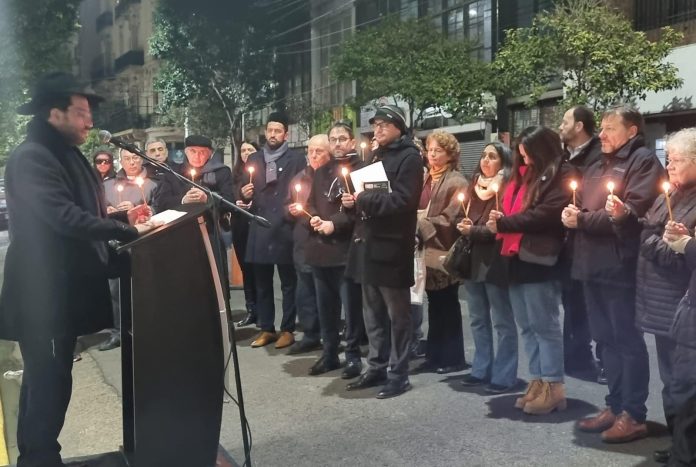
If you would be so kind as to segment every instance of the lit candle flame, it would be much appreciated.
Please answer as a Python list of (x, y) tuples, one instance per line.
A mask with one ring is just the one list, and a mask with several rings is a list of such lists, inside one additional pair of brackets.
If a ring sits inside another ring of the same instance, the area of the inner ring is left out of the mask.
[(491, 189), (496, 193), (498, 193), (499, 189), (499, 187), (498, 183), (495, 183), (495, 182), (491, 184)]
[(615, 185), (613, 181), (609, 181), (607, 184), (607, 188), (611, 195), (613, 195), (615, 187)]
[(464, 201), (465, 197), (464, 193), (459, 193), (457, 196), (458, 201), (461, 203)]
[(367, 147), (367, 143), (363, 141), (363, 142), (360, 143), (360, 147), (363, 149), (365, 149)]
[(255, 170), (253, 166), (251, 166), (247, 169), (250, 174), (253, 174), (254, 170)]
[(135, 182), (139, 187), (142, 187), (144, 185), (144, 181), (142, 177), (136, 177)]
[(346, 167), (342, 167), (341, 170), (342, 176), (345, 177), (346, 177), (348, 173), (348, 169)]
[(570, 186), (573, 191), (576, 191), (578, 186), (577, 182), (574, 180), (570, 182)]
[(123, 185), (118, 184), (116, 188), (118, 192), (123, 192), (124, 188)]
[(196, 170), (195, 169), (191, 169), (190, 172), (191, 178), (193, 182), (193, 180), (196, 174)]
[(665, 193), (668, 193), (671, 187), (671, 184), (667, 181), (665, 181), (662, 185), (662, 187)]
[(296, 184), (294, 188), (297, 193), (301, 193), (300, 192), (302, 188), (301, 184), (297, 183), (299, 184)]

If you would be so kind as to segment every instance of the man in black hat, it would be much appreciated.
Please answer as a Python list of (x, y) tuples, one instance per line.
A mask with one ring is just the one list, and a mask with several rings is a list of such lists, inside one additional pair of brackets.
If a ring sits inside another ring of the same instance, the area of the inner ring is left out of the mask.
[[(250, 175), (251, 182), (241, 188), (241, 197), (247, 202), (251, 202), (251, 212), (264, 217), (270, 221), (271, 227), (267, 228), (251, 223), (247, 244), (246, 261), (252, 264), (256, 283), (258, 324), (261, 331), (252, 342), (251, 347), (261, 347), (276, 341), (276, 348), (282, 348), (293, 345), (296, 315), (295, 295), (296, 291), (296, 274), (293, 262), (292, 224), (288, 215), (288, 204), (292, 202), (289, 196), (291, 179), (306, 166), (306, 158), (301, 154), (289, 149), (287, 141), (288, 131), (288, 119), (283, 113), (273, 112), (268, 118), (265, 135), (267, 140), (262, 150), (250, 155), (245, 166), (254, 168)], [(277, 267), (281, 283), (283, 316), (279, 336), (275, 329), (275, 309), (273, 285), (274, 266)]]
[(404, 115), (398, 107), (389, 105), (378, 108), (374, 117), (370, 119), (378, 146), (374, 153), (374, 162), (382, 161), (389, 183), (389, 190), (364, 190), (356, 196), (343, 194), (343, 205), (348, 209), (355, 209), (357, 216), (354, 238), (349, 251), (346, 275), (362, 285), (365, 324), (369, 340), (368, 369), (358, 380), (348, 385), (347, 390), (361, 389), (386, 383), (376, 397), (382, 399), (397, 396), (410, 389), (408, 377), (409, 347), (412, 332), (410, 304), (410, 288), (414, 283), (414, 250), (418, 206), (423, 184), (423, 165), (420, 153), (408, 135)]
[(108, 217), (99, 180), (77, 146), (84, 143), (92, 126), (91, 107), (102, 99), (82, 87), (71, 75), (55, 72), (41, 79), (32, 91), (32, 100), (18, 109), (18, 113), (35, 116), (28, 125), (26, 140), (10, 154), (5, 174), (8, 210), (12, 219), (9, 228), (11, 242), (8, 248), (0, 304), (0, 338), (19, 341), (24, 366), (19, 406), (17, 437), (19, 453), (18, 467), (63, 467), (58, 440), (71, 395), (73, 352), (77, 336), (97, 332), (112, 325), (111, 304), (108, 281), (109, 273), (108, 240), (130, 241), (154, 226), (150, 222), (137, 223), (138, 218), (147, 217), (147, 209), (139, 206), (119, 216), (124, 222)]

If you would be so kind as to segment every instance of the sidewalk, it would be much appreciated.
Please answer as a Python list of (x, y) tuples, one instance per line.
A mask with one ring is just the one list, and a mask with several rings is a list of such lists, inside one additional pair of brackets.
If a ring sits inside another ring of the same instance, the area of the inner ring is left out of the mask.
[[(449, 466), (589, 466), (653, 466), (652, 451), (666, 447), (668, 441), (664, 434), (626, 445), (604, 445), (598, 435), (577, 433), (574, 429), (575, 420), (592, 413), (602, 406), (607, 387), (572, 378), (567, 378), (568, 410), (541, 417), (525, 415), (511, 407), (517, 395), (487, 396), (478, 388), (468, 389), (457, 383), (462, 374), (447, 375), (425, 374), (411, 377), (412, 390), (398, 398), (381, 401), (374, 398), (375, 390), (348, 392), (338, 370), (316, 377), (307, 376), (307, 371), (318, 356), (318, 352), (294, 357), (272, 347), (252, 349), (248, 346), (256, 332), (252, 327), (237, 330), (241, 371), (247, 415), (253, 434), (252, 460), (256, 466), (415, 466), (426, 465)], [(73, 396), (60, 440), (65, 458), (117, 450), (121, 442), (120, 372), (120, 350), (100, 352), (95, 348), (101, 337), (93, 336), (82, 341), (90, 348), (83, 352), (83, 360), (75, 363)], [(225, 403), (220, 443), (238, 462), (244, 457), (237, 406)], [(663, 433), (663, 418), (653, 338), (647, 336), (652, 372), (648, 416), (655, 434)], [(242, 315), (243, 293), (234, 289), (231, 300), (236, 318)], [(464, 305), (466, 354), (469, 361), (473, 356), (473, 346)], [(520, 348), (520, 378), (526, 378), (526, 357)]]

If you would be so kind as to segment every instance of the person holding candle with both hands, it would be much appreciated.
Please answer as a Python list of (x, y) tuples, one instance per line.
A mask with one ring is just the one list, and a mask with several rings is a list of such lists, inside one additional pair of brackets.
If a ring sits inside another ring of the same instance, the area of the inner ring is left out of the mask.
[[(512, 160), (509, 148), (496, 142), (487, 145), (482, 152), (479, 164), (464, 198), (465, 216), (457, 225), (457, 229), (471, 242), (471, 275), (465, 279), (470, 324), (475, 346), (471, 372), (462, 379), (462, 384), (466, 386), (486, 385), (485, 392), (499, 394), (512, 390), (517, 382), (518, 350), (518, 336), (507, 288), (508, 284), (506, 262), (500, 255), (500, 245), (495, 236), (486, 226), (491, 211), (495, 209), (495, 193), (491, 186), (495, 183), (503, 193), (511, 172)], [(494, 331), (497, 343), (494, 347)]]
[(524, 395), (516, 400), (515, 407), (529, 414), (546, 414), (554, 410), (566, 409), (564, 381), (563, 340), (560, 318), (560, 266), (558, 260), (564, 234), (559, 214), (572, 198), (568, 186), (574, 170), (564, 160), (559, 136), (549, 128), (534, 126), (522, 131), (514, 148), (513, 174), (505, 189), (501, 205), (502, 211), (491, 210), (487, 227), (502, 240), (501, 255), (509, 258), (509, 292), (511, 305), (529, 361), (529, 372), (532, 378)]
[(592, 337), (602, 348), (602, 355), (608, 380), (609, 394), (606, 398), (606, 408), (597, 415), (580, 421), (577, 426), (582, 431), (602, 433), (602, 440), (611, 443), (629, 442), (647, 435), (646, 417), (649, 376), (648, 352), (641, 332), (635, 325), (636, 288), (636, 267), (640, 249), (641, 223), (637, 220), (645, 215), (657, 196), (660, 184), (664, 179), (664, 170), (653, 151), (645, 147), (643, 136), (643, 119), (638, 110), (620, 105), (603, 113), (599, 137), (603, 153), (601, 159), (586, 169), (579, 188), (582, 210), (570, 204), (563, 212), (562, 221), (566, 227), (575, 230), (573, 249), (583, 254), (574, 255), (571, 270), (572, 278), (582, 281)]
[[(663, 192), (655, 201), (644, 217), (638, 220), (642, 224), (640, 251), (637, 262), (636, 325), (644, 332), (654, 334), (655, 338), (659, 375), (663, 384), (662, 398), (665, 417), (670, 435), (673, 431), (675, 418), (679, 408), (696, 392), (681, 385), (671, 384), (676, 375), (673, 363), (676, 344), (670, 334), (670, 328), (680, 301), (688, 289), (690, 272), (684, 255), (673, 251), (662, 239), (667, 224), (683, 234), (691, 233), (696, 225), (696, 129), (687, 129), (668, 136), (666, 142), (669, 181), (662, 184)], [(619, 236), (624, 228), (631, 229), (632, 218), (618, 215), (614, 222)], [(669, 450), (655, 451), (655, 460), (668, 462)], [(614, 198), (612, 207), (621, 214), (623, 202), (620, 198)]]

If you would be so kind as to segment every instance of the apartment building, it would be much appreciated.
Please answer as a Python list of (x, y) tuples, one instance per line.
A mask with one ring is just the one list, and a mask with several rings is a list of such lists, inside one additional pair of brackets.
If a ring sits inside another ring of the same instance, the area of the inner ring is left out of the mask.
[(182, 128), (159, 125), (157, 116), (158, 96), (153, 84), (158, 71), (158, 62), (147, 51), (148, 41), (153, 29), (153, 15), (157, 0), (86, 0), (81, 4), (80, 13), (81, 30), (78, 36), (79, 72), (82, 79), (91, 80), (96, 91), (107, 98), (96, 117), (100, 126), (123, 138), (143, 143), (150, 138), (162, 138), (168, 143), (172, 157), (182, 160), (184, 133)]

